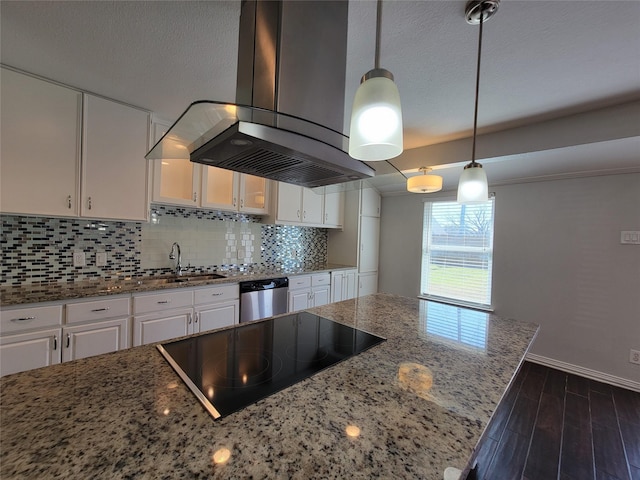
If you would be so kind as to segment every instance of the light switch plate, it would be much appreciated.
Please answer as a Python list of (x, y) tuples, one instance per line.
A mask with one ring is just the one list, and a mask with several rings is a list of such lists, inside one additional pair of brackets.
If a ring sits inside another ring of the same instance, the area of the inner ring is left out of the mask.
[(640, 231), (621, 231), (621, 238), (620, 243), (623, 244), (635, 244), (640, 245)]
[(73, 253), (73, 266), (76, 267), (82, 267), (86, 265), (86, 260), (84, 251), (79, 250), (75, 250)]
[(103, 251), (98, 251), (100, 252), (96, 252), (96, 266), (101, 267), (106, 266), (107, 264), (107, 253)]

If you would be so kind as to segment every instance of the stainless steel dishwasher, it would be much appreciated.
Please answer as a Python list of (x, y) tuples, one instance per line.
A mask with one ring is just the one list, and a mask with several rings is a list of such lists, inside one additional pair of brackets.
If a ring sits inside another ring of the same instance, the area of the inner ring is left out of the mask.
[(270, 279), (242, 282), (239, 283), (240, 295), (240, 323), (269, 317), (287, 312), (288, 300), (288, 278), (276, 278)]

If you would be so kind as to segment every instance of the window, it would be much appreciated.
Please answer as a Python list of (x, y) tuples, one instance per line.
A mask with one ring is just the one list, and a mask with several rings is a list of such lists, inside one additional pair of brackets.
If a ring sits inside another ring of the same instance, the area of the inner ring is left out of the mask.
[(494, 199), (478, 204), (463, 205), (456, 202), (425, 202), (424, 213), (421, 285), (421, 295), (427, 298), (487, 308), (491, 306), (494, 206)]

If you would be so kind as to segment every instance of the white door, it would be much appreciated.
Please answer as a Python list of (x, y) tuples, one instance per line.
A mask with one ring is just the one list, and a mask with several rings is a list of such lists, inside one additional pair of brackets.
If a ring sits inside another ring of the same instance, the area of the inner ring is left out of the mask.
[(357, 274), (356, 270), (350, 270), (345, 273), (344, 279), (343, 294), (343, 300), (346, 300), (356, 298), (357, 294)]
[(291, 222), (301, 222), (302, 208), (301, 204), (302, 198), (302, 187), (295, 185), (279, 182), (278, 185), (277, 212), (277, 220)]
[(378, 287), (378, 280), (377, 273), (369, 273), (365, 274), (360, 274), (358, 280), (358, 296), (360, 297), (372, 294), (377, 293)]
[(84, 109), (82, 190), (81, 215), (89, 217), (135, 220), (146, 220), (148, 211), (147, 198), (147, 161), (145, 157), (148, 141), (149, 116), (147, 112), (91, 95), (84, 94)]
[(0, 186), (0, 206), (1, 212), (61, 216), (78, 216), (81, 114), (82, 96), (79, 92), (2, 68), (0, 72), (1, 99)]
[(361, 216), (360, 239), (360, 247), (359, 272), (363, 273), (368, 272), (374, 272), (378, 270), (379, 240), (380, 219), (376, 217), (369, 217)]
[(312, 306), (321, 306), (330, 303), (330, 286), (329, 285), (325, 286), (319, 287), (314, 287), (312, 293)]
[(224, 303), (203, 307), (199, 307), (196, 313), (194, 332), (203, 332), (215, 329), (234, 325), (238, 323), (239, 315), (239, 301)]
[(342, 227), (343, 223), (344, 201), (344, 192), (335, 192), (333, 193), (325, 193), (324, 198), (324, 225), (328, 227)]
[(303, 210), (302, 220), (304, 223), (320, 225), (323, 223), (323, 215), (324, 195), (321, 193), (317, 193), (313, 190), (308, 188), (303, 188), (302, 192), (303, 198), (302, 202)]
[(60, 343), (61, 329), (51, 329), (33, 333), (13, 335), (0, 337), (0, 376), (11, 374), (60, 363), (61, 359), (61, 347)]
[(216, 167), (204, 166), (202, 174), (201, 206), (206, 207), (232, 211), (237, 211), (239, 203), (239, 178), (240, 174), (232, 171)]
[(156, 314), (134, 317), (134, 340), (133, 345), (136, 346), (158, 342), (187, 335), (193, 333), (193, 319), (192, 308), (173, 311), (168, 314), (164, 312)]
[(364, 188), (361, 192), (362, 195), (361, 200), (361, 214), (365, 216), (370, 216), (379, 217), (380, 215), (381, 198), (379, 193), (373, 188)]
[(257, 214), (268, 214), (269, 181), (267, 179), (247, 174), (240, 174), (240, 201), (239, 210), (242, 212)]
[(125, 318), (99, 322), (91, 324), (72, 326), (63, 328), (62, 351), (62, 361), (68, 361), (116, 351), (129, 347), (129, 318)]
[(331, 272), (331, 302), (338, 302), (343, 300), (344, 282), (345, 277), (343, 271), (337, 272)]
[(288, 311), (293, 312), (303, 310), (309, 308), (309, 300), (310, 292), (309, 288), (304, 290), (296, 290), (288, 292)]

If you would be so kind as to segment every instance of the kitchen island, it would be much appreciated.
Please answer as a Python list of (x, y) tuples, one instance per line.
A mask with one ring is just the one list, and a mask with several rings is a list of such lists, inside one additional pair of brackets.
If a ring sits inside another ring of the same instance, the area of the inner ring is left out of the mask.
[(495, 409), (521, 363), (538, 329), (537, 325), (498, 317), (490, 314), (404, 297), (379, 294), (310, 309), (312, 313), (382, 336), (388, 340), (231, 415), (214, 421), (152, 344), (8, 376), (0, 379), (0, 476), (4, 478), (300, 478), (403, 478), (440, 479), (447, 465), (465, 470)]

